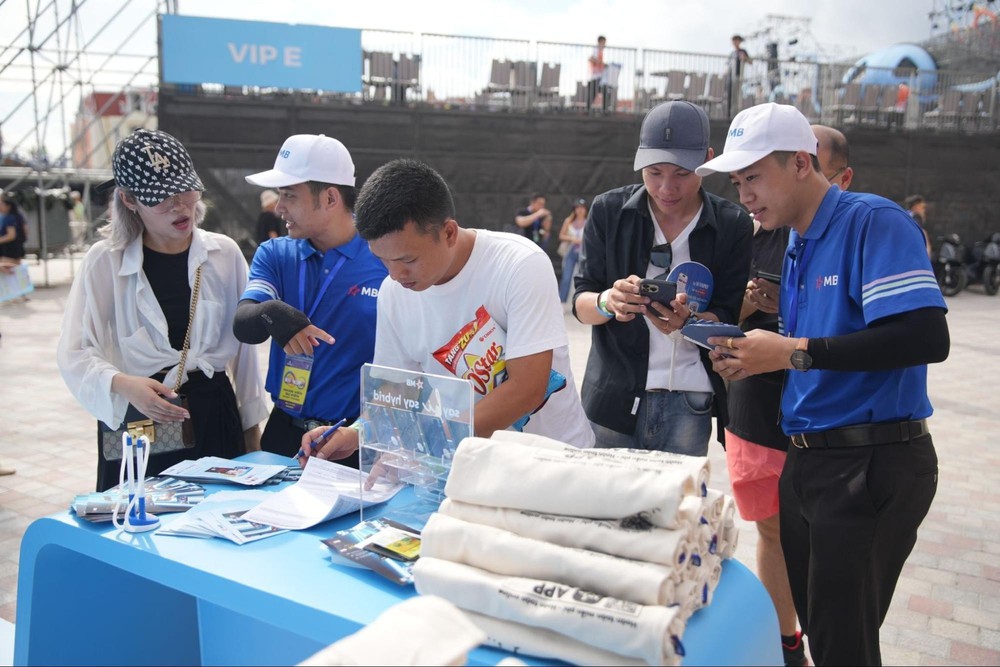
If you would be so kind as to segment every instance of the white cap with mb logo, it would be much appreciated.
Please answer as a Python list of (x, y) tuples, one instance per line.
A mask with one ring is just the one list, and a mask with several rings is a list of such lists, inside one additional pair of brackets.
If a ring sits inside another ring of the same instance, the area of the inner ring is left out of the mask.
[(299, 134), (289, 137), (284, 143), (275, 161), (273, 169), (247, 176), (246, 179), (249, 183), (265, 187), (287, 187), (311, 181), (336, 185), (355, 186), (355, 168), (350, 153), (340, 141), (322, 134), (318, 135)]
[(766, 103), (742, 111), (732, 121), (726, 140), (723, 153), (695, 169), (697, 176), (705, 176), (717, 172), (729, 173), (742, 170), (776, 151), (798, 152), (804, 151), (817, 156), (817, 139), (806, 117), (795, 106)]

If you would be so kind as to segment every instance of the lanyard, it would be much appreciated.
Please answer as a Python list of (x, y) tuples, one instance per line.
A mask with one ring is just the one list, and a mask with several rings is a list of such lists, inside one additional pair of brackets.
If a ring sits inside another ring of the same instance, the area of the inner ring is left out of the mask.
[(798, 317), (798, 297), (800, 289), (800, 278), (804, 273), (805, 267), (815, 247), (814, 243), (810, 245), (805, 238), (796, 243), (795, 254), (792, 258), (789, 284), (791, 289), (788, 313), (785, 322), (786, 335), (794, 338)]
[[(319, 290), (311, 307), (307, 313), (307, 317), (311, 320), (320, 302), (332, 281), (340, 269), (347, 259), (346, 255), (341, 255), (337, 262), (327, 275)], [(306, 262), (301, 262), (299, 274), (299, 302), (304, 313), (305, 312), (306, 302), (305, 296)]]

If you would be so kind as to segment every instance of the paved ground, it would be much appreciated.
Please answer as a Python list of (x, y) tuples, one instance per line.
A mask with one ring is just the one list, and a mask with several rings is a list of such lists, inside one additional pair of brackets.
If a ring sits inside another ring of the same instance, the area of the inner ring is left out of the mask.
[[(1000, 403), (996, 391), (1000, 377), (1000, 297), (987, 297), (980, 291), (968, 291), (949, 300), (952, 343), (950, 359), (930, 370), (930, 393), (936, 411), (931, 423), (940, 459), (940, 485), (935, 503), (922, 527), (918, 544), (907, 564), (883, 630), (883, 658), (886, 665), (1000, 665), (1000, 449), (994, 443), (1000, 432)], [(75, 493), (92, 490), (96, 457), (93, 420), (73, 400), (56, 370), (54, 354), (71, 273), (69, 260), (53, 260), (48, 267), (49, 288), (40, 287), (26, 304), (0, 305), (0, 460), (19, 469), (14, 476), (0, 477), (0, 619), (15, 621), (16, 579), (21, 536), (32, 519), (65, 510)], [(574, 374), (582, 377), (589, 345), (589, 330), (567, 315)], [(729, 483), (721, 447), (712, 445), (712, 487), (729, 492)], [(752, 526), (743, 523), (737, 558), (753, 568), (756, 539)], [(31, 266), (36, 286), (45, 282), (44, 266)]]

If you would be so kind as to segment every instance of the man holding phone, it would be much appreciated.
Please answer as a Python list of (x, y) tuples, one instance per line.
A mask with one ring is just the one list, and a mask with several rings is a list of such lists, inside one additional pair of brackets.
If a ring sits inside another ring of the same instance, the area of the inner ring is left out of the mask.
[[(801, 634), (798, 630), (785, 562), (781, 547), (778, 511), (778, 481), (785, 462), (789, 439), (780, 426), (780, 401), (784, 378), (783, 370), (757, 375), (729, 385), (728, 404), (730, 421), (726, 429), (726, 458), (736, 504), (742, 518), (755, 523), (758, 531), (757, 571), (775, 606), (782, 638), (782, 648), (786, 665), (807, 665)], [(746, 331), (761, 330), (778, 332), (778, 302), (780, 291), (782, 266), (791, 228), (765, 229), (755, 220), (750, 275), (740, 316), (741, 327)], [(830, 184), (846, 190), (853, 179), (853, 170), (848, 163), (849, 150), (846, 137), (835, 128), (813, 124), (811, 128), (817, 140), (816, 152), (821, 172)]]
[(719, 419), (719, 438), (726, 420), (725, 384), (711, 370), (706, 351), (683, 339), (678, 331), (692, 314), (686, 287), (665, 304), (649, 298), (658, 294), (641, 294), (642, 279), (666, 280), (672, 267), (690, 261), (701, 263), (711, 272), (715, 288), (706, 306), (697, 313), (699, 318), (734, 323), (739, 313), (750, 260), (752, 224), (741, 207), (704, 191), (694, 169), (714, 155), (709, 145), (709, 120), (703, 109), (685, 100), (655, 106), (644, 118), (633, 168), (642, 173), (642, 184), (623, 186), (595, 198), (584, 236), (572, 311), (581, 322), (593, 325), (592, 346), (582, 387), (583, 404), (600, 446), (664, 450), (693, 455), (706, 455), (713, 411)]

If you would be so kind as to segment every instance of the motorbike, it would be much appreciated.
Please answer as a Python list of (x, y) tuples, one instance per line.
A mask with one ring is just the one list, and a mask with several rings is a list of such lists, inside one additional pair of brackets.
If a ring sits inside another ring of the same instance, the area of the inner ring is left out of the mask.
[(982, 284), (987, 295), (995, 296), (1000, 290), (1000, 243), (1000, 232), (994, 232), (984, 240), (975, 243), (971, 250), (971, 261), (967, 268), (968, 284)]
[(968, 282), (968, 272), (965, 265), (967, 251), (958, 234), (953, 233), (937, 237), (938, 249), (934, 257), (934, 272), (944, 296), (954, 296), (963, 290)]

